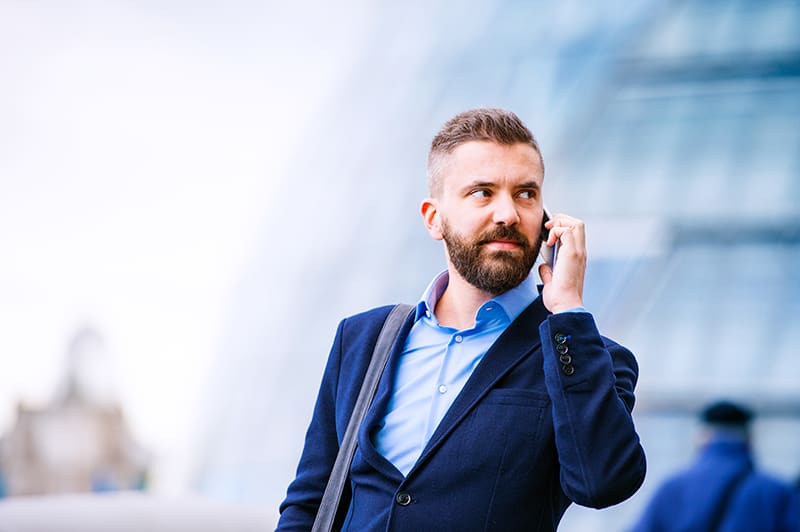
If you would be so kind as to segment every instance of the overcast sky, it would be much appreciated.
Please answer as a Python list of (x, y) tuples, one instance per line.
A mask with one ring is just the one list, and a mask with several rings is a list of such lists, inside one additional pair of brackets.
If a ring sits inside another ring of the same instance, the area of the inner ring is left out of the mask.
[(370, 15), (362, 0), (331, 4), (323, 2), (149, 2), (99, 1), (37, 2), (0, 0), (0, 295), (0, 433), (10, 428), (17, 400), (33, 406), (47, 403), (58, 386), (69, 340), (79, 327), (91, 325), (104, 337), (117, 388), (137, 438), (155, 451), (163, 467), (155, 476), (162, 490), (177, 490), (182, 481), (182, 460), (197, 415), (194, 411), (224, 324), (230, 297), (254, 244), (276, 177), (291, 175), (286, 162), (297, 148), (298, 137), (324, 98), (349, 71)]

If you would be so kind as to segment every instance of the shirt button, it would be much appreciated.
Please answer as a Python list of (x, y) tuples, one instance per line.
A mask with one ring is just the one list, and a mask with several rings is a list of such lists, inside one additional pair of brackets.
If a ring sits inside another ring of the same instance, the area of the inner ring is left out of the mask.
[(455, 336), (454, 340), (459, 343), (462, 342), (463, 338), (461, 335), (456, 335), (458, 336)]
[(438, 387), (439, 394), (445, 394), (447, 391), (447, 386), (443, 384)]
[(409, 493), (405, 492), (399, 492), (396, 497), (396, 501), (399, 505), (404, 506), (405, 506), (409, 505), (411, 501), (411, 497)]
[(492, 311), (493, 307), (485, 307), (485, 311), (489, 312)]

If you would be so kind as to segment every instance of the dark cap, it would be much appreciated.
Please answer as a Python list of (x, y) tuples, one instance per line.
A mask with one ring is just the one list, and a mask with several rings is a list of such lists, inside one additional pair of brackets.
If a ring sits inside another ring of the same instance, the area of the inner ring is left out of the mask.
[(701, 412), (701, 418), (706, 424), (721, 425), (735, 427), (739, 426), (744, 427), (749, 423), (753, 416), (752, 411), (742, 405), (726, 400), (721, 400), (710, 404)]

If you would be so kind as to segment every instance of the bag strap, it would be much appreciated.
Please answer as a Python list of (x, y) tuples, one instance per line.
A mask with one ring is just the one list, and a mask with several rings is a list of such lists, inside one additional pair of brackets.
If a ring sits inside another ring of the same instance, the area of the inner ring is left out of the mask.
[(349, 475), (349, 471), (356, 448), (358, 430), (363, 421), (376, 393), (377, 387), (389, 357), (390, 350), (402, 326), (414, 307), (404, 304), (398, 304), (389, 313), (380, 332), (353, 411), (350, 418), (327, 484), (311, 532), (331, 532), (344, 488)]
[(751, 474), (751, 469), (748, 467), (735, 475), (734, 477), (724, 489), (719, 501), (714, 509), (708, 530), (711, 532), (715, 532), (719, 529), (728, 508), (733, 498), (733, 496), (746, 479)]

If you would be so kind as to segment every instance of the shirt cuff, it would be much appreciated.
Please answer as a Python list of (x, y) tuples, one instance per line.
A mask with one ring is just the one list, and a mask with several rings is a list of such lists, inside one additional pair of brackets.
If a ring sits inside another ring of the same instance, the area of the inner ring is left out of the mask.
[(587, 312), (587, 310), (582, 306), (576, 306), (578, 307), (573, 307), (556, 313), (554, 314), (570, 313)]

